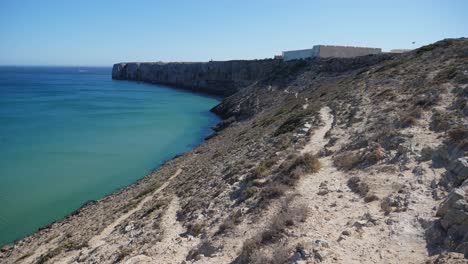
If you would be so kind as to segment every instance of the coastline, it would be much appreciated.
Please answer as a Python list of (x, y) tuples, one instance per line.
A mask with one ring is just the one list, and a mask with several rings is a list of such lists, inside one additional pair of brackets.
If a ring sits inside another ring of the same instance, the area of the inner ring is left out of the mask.
[[(345, 263), (379, 262), (383, 261), (421, 263), (464, 263), (463, 244), (447, 235), (447, 230), (458, 232), (456, 220), (448, 218), (455, 208), (449, 201), (466, 186), (466, 175), (453, 168), (465, 159), (466, 113), (452, 107), (460, 102), (464, 103), (467, 81), (465, 66), (467, 39), (449, 39), (400, 55), (386, 54), (345, 59), (325, 59), (297, 61), (281, 64), (268, 76), (262, 77), (223, 100), (214, 110), (226, 119), (218, 126), (215, 134), (194, 148), (169, 160), (151, 173), (133, 184), (85, 206), (73, 214), (30, 236), (1, 249), (0, 259), (10, 263), (76, 262), (95, 263), (195, 263), (286, 263), (290, 261)], [(431, 106), (436, 106), (450, 118), (442, 132), (433, 126), (436, 116)], [(431, 157), (437, 157), (443, 164), (435, 168)], [(465, 127), (457, 127), (461, 122)]]
[[(214, 131), (210, 128), (216, 125), (220, 120), (219, 116), (210, 112), (211, 104), (206, 107), (201, 115), (210, 117), (203, 118), (213, 120), (206, 126), (201, 127), (192, 133), (196, 135), (201, 134), (194, 140), (195, 145), (190, 144), (183, 148), (187, 149), (181, 152), (177, 152), (173, 155), (163, 159), (159, 163), (159, 160), (151, 165), (141, 174), (136, 174), (141, 176), (136, 179), (128, 183), (124, 183), (119, 187), (110, 189), (110, 191), (105, 190), (103, 196), (99, 195), (99, 199), (89, 199), (76, 207), (72, 206), (66, 208), (65, 213), (57, 217), (49, 217), (51, 220), (42, 225), (36, 225), (38, 229), (36, 229), (29, 231), (20, 237), (8, 243), (0, 245), (0, 248), (10, 245), (15, 244), (20, 241), (26, 239), (30, 236), (42, 230), (46, 230), (56, 223), (68, 218), (73, 215), (77, 214), (85, 208), (99, 201), (136, 183), (143, 178), (146, 177), (158, 169), (175, 156), (178, 156), (192, 149), (200, 144), (204, 142), (204, 137), (210, 135)], [(178, 89), (186, 94), (193, 94), (193, 96), (206, 97), (212, 98), (219, 102), (220, 98), (215, 96), (203, 94), (196, 94), (192, 91)], [(159, 85), (165, 89), (175, 90), (171, 87)], [(12, 236), (13, 232), (12, 232), (1, 238), (8, 239), (7, 235)], [(134, 81), (131, 85), (137, 85)], [(58, 67), (54, 67), (58, 69), (63, 69)], [(150, 87), (153, 89), (159, 87)], [(25, 70), (29, 71), (29, 67)], [(75, 70), (75, 67), (70, 68)], [(140, 88), (136, 90), (143, 90)], [(194, 100), (198, 98), (193, 97)], [(110, 69), (108, 66), (106, 69)], [(164, 155), (164, 153), (160, 155)]]

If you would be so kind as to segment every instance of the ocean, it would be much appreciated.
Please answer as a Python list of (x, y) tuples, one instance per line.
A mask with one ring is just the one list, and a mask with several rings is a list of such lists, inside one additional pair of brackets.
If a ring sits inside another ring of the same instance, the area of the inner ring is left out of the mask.
[(210, 128), (220, 119), (208, 110), (219, 102), (219, 98), (197, 94), (163, 86), (124, 81), (111, 80), (111, 68), (79, 67), (0, 67), (0, 246), (21, 238), (77, 209), (85, 202), (98, 199), (134, 182), (177, 154), (188, 150), (201, 143), (204, 137), (210, 134)]

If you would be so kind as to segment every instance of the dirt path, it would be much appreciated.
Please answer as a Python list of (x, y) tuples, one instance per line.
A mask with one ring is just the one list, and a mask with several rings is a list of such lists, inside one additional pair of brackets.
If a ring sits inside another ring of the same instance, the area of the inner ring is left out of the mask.
[(304, 148), (301, 152), (302, 154), (307, 153), (317, 154), (326, 144), (329, 140), (325, 138), (325, 134), (332, 128), (333, 120), (333, 116), (329, 107), (323, 107), (320, 111), (320, 117), (323, 123), (325, 123), (321, 127), (314, 131), (314, 133), (311, 137), (308, 144)]
[[(77, 250), (69, 253), (63, 258), (57, 261), (56, 263), (71, 263), (78, 256), (83, 253), (87, 253), (95, 251), (98, 248), (106, 244), (105, 239), (113, 232), (116, 227), (126, 220), (137, 211), (141, 210), (146, 203), (151, 200), (159, 193), (165, 189), (171, 182), (174, 178), (178, 176), (183, 170), (179, 169), (157, 189), (150, 195), (147, 196), (138, 203), (136, 207), (126, 213), (122, 215), (113, 222), (106, 227), (97, 235), (90, 239), (88, 243), (88, 247), (82, 251)], [(33, 260), (38, 257), (45, 252), (39, 253), (40, 254), (35, 254), (30, 257), (28, 261)]]
[(108, 237), (115, 228), (117, 226), (127, 219), (133, 214), (138, 211), (142, 209), (144, 205), (160, 192), (165, 189), (170, 182), (183, 171), (179, 169), (167, 180), (166, 180), (164, 184), (153, 192), (152, 195), (147, 196), (143, 200), (139, 202), (137, 206), (131, 210), (121, 216), (112, 223), (105, 228), (100, 234), (92, 238), (88, 243), (88, 244), (91, 249), (99, 247), (105, 243), (105, 238)]
[[(339, 171), (333, 164), (332, 156), (320, 158), (322, 167), (319, 172), (305, 176), (299, 183), (296, 190), (299, 195), (293, 203), (297, 205), (307, 205), (309, 212), (307, 222), (295, 227), (293, 232), (298, 238), (290, 238), (290, 247), (299, 243), (303, 244), (314, 245), (315, 241), (326, 241), (327, 246), (319, 249), (320, 254), (327, 257), (322, 260), (322, 263), (422, 263), (426, 255), (425, 244), (418, 224), (407, 220), (417, 218), (408, 214), (400, 214), (392, 216), (396, 223), (386, 224), (378, 202), (366, 203), (363, 198), (349, 189), (347, 182), (350, 177), (355, 175), (351, 172)], [(315, 154), (319, 153), (328, 142), (324, 135), (332, 128), (333, 118), (328, 108), (321, 108), (320, 115), (324, 126), (315, 131), (307, 145), (301, 152)], [(376, 175), (361, 170), (358, 176), (376, 178)], [(378, 191), (386, 187), (382, 186), (373, 187)], [(378, 175), (382, 178), (390, 177), (385, 175)]]

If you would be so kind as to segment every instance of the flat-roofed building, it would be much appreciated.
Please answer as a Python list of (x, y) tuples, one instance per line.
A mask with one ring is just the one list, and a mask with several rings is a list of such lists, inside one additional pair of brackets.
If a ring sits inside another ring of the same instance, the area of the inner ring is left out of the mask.
[(360, 47), (344, 46), (317, 45), (316, 45), (312, 49), (308, 49), (287, 51), (283, 51), (283, 60), (286, 61), (298, 59), (305, 59), (317, 57), (325, 58), (330, 57), (346, 58), (362, 56), (373, 54), (378, 54), (383, 51), (379, 48)]

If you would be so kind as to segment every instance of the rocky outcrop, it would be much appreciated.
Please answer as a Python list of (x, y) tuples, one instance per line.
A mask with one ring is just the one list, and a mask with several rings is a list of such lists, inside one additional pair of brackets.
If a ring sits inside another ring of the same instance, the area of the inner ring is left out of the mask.
[(241, 88), (249, 85), (271, 73), (281, 62), (281, 60), (265, 59), (267, 60), (245, 60), (223, 61), (215, 61), (195, 63), (162, 63), (158, 62), (152, 63), (118, 63), (113, 66), (112, 75), (112, 79), (125, 80), (132, 80), (160, 84), (170, 85), (198, 92), (204, 92), (217, 95), (226, 96), (232, 95)]
[(468, 255), (468, 180), (464, 180), (466, 181), (458, 188), (453, 189), (441, 204), (437, 211), (436, 217), (437, 215), (441, 218), (434, 222), (433, 226), (429, 229), (427, 234), (432, 247), (436, 250), (441, 247), (457, 252), (464, 253), (466, 258)]

